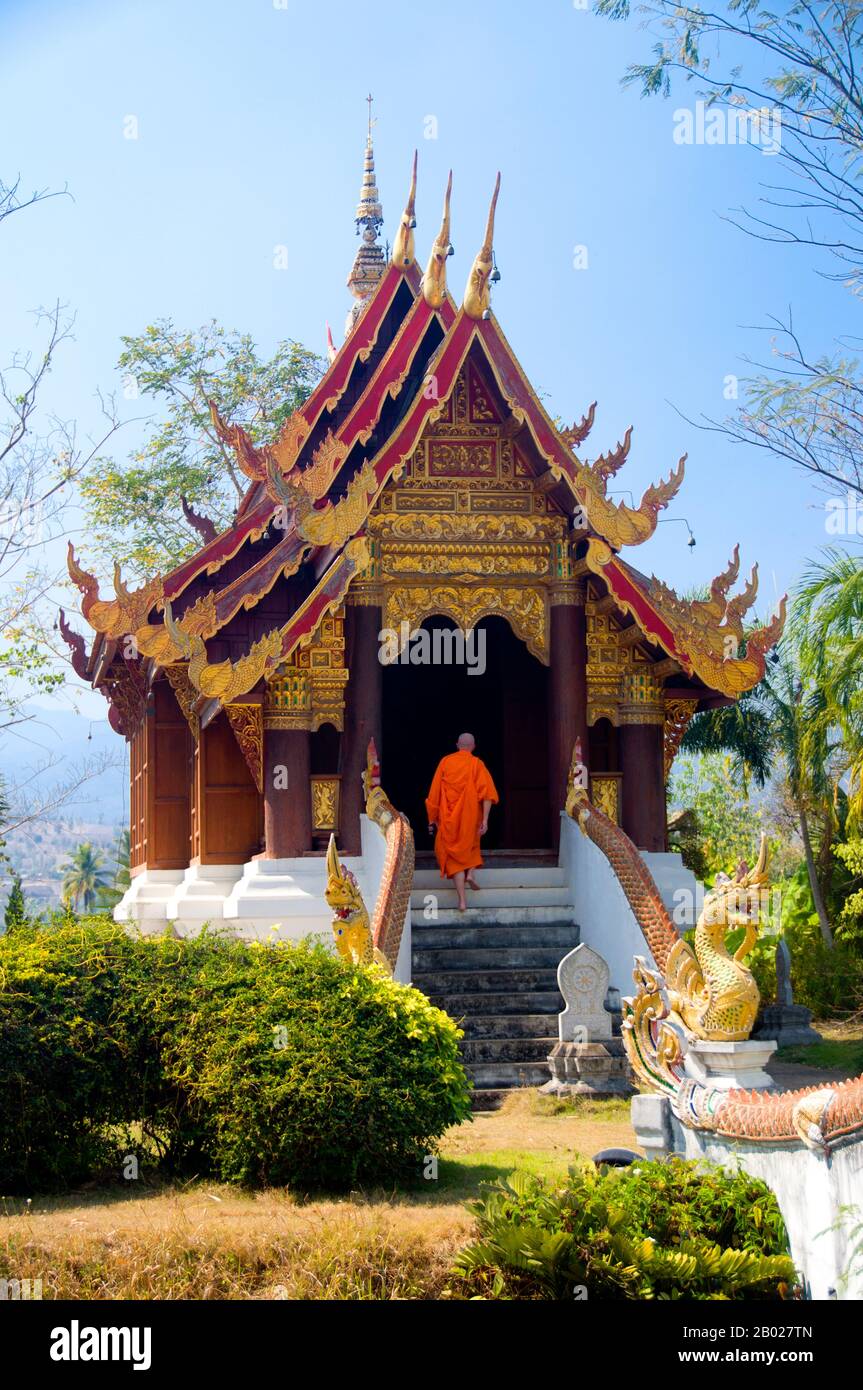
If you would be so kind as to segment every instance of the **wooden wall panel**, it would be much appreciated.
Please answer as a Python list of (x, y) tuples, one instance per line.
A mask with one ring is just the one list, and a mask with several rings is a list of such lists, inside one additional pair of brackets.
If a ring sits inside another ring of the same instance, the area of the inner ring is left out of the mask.
[(262, 848), (263, 818), (262, 800), (225, 715), (221, 714), (202, 733), (198, 751), (195, 803), (194, 847), (200, 863), (244, 863)]

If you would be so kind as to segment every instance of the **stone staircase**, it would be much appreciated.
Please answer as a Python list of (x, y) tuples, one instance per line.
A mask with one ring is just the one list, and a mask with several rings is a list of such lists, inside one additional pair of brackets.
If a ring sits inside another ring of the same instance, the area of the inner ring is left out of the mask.
[(493, 1109), (512, 1087), (543, 1085), (550, 1077), (546, 1059), (557, 1038), (557, 1017), (563, 1006), (556, 979), (558, 962), (580, 942), (562, 871), (554, 863), (499, 862), (476, 872), (481, 890), (468, 893), (468, 911), (459, 914), (455, 890), (443, 883), (436, 868), (417, 868), (411, 901), (412, 983), (460, 1024), (465, 1034), (461, 1047), (467, 1071), (474, 1083), (474, 1109)]

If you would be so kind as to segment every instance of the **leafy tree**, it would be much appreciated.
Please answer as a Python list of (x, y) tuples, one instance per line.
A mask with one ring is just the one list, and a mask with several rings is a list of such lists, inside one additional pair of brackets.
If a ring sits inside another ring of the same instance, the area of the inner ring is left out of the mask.
[(323, 360), (293, 340), (280, 342), (269, 361), (260, 356), (250, 335), (226, 330), (212, 320), (196, 332), (182, 332), (167, 318), (149, 325), (141, 335), (124, 337), (118, 365), (124, 376), (125, 392), (143, 396), (166, 408), (164, 414), (150, 422), (144, 442), (123, 463), (100, 463), (82, 482), (81, 489), (87, 508), (95, 548), (118, 558), (139, 577), (172, 568), (200, 545), (200, 537), (184, 517), (182, 498), (208, 516), (220, 529), (227, 526), (249, 483), (230, 451), (219, 438), (210, 418), (209, 401), (213, 401), (226, 420), (243, 424), (255, 443), (272, 442), (287, 418), (304, 401), (323, 371)]
[(720, 871), (732, 873), (743, 858), (754, 863), (763, 816), (761, 811), (752, 807), (742, 781), (736, 774), (733, 758), (709, 751), (705, 757), (681, 757), (673, 771), (670, 794), (673, 803), (694, 811), (698, 828), (697, 837), (704, 871), (711, 876)]
[(80, 845), (64, 866), (64, 873), (62, 890), (64, 903), (78, 911), (81, 907), (86, 912), (94, 911), (104, 890), (109, 887), (109, 881), (103, 873), (104, 861), (102, 854), (87, 841)]
[(115, 862), (116, 866), (113, 883), (104, 889), (101, 896), (101, 906), (112, 907), (118, 903), (130, 885), (131, 881), (130, 858), (130, 830), (124, 829), (118, 836), (115, 854)]
[(701, 713), (692, 721), (681, 744), (688, 752), (706, 754), (729, 753), (742, 781), (749, 775), (762, 788), (777, 768), (786, 783), (802, 843), (813, 900), (824, 942), (832, 945), (832, 932), (815, 850), (820, 843), (828, 873), (832, 862), (830, 849), (835, 827), (835, 783), (831, 776), (832, 750), (828, 727), (817, 722), (818, 691), (804, 685), (799, 666), (787, 643), (775, 651), (768, 673), (739, 705)]
[(6, 930), (10, 931), (21, 925), (26, 920), (26, 907), (23, 893), (21, 875), (14, 869), (11, 875), (12, 885), (6, 905), (4, 918)]
[[(694, 83), (710, 114), (748, 123), (753, 135), (762, 129), (765, 110), (780, 137), (773, 165), (786, 177), (762, 192), (763, 217), (741, 209), (738, 225), (754, 236), (782, 245), (805, 246), (825, 253), (838, 266), (834, 276), (858, 295), (863, 292), (863, 85), (863, 30), (859, 0), (828, 0), (816, 6), (805, 0), (775, 6), (758, 0), (726, 0), (711, 10), (667, 0), (648, 0), (637, 7), (658, 39), (649, 62), (631, 64), (623, 81), (641, 88), (642, 95), (670, 95), (673, 79)], [(831, 491), (863, 497), (863, 377), (853, 346), (812, 355), (797, 338), (791, 313), (785, 321), (772, 319), (766, 331), (779, 334), (773, 349), (787, 366), (778, 377), (771, 366), (746, 381), (744, 404), (737, 415), (722, 422), (706, 422), (732, 441), (766, 449), (817, 476)], [(597, 0), (596, 12), (611, 19), (626, 19), (631, 11), (630, 0)]]

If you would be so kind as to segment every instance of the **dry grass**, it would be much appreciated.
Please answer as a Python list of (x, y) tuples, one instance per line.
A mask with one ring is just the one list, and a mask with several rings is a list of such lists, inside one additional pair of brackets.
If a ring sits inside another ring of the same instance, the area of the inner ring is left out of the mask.
[(0, 1275), (43, 1280), (43, 1298), (88, 1299), (439, 1299), (448, 1284), (453, 1255), (471, 1234), (472, 1222), (462, 1203), (487, 1182), (521, 1167), (557, 1178), (577, 1156), (589, 1157), (603, 1147), (635, 1145), (624, 1104), (587, 1102), (568, 1108), (526, 1091), (512, 1096), (501, 1111), (478, 1114), (474, 1121), (451, 1130), (442, 1143), (438, 1179), (399, 1193), (357, 1193), (338, 1200), (299, 1201), (281, 1189), (251, 1195), (211, 1184), (143, 1189), (139, 1184), (31, 1202), (7, 1201), (0, 1231)]

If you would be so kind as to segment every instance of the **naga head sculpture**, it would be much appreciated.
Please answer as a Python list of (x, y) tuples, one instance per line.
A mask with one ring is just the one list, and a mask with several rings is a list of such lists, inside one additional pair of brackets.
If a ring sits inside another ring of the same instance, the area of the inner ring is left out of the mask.
[(752, 870), (742, 861), (733, 877), (723, 873), (717, 875), (713, 889), (706, 895), (702, 915), (702, 922), (705, 927), (723, 927), (727, 931), (744, 927), (753, 937), (758, 925), (765, 891), (769, 886), (769, 849), (766, 835), (762, 833), (758, 859)]
[(371, 958), (371, 942), (369, 917), (363, 901), (355, 875), (341, 863), (336, 846), (335, 837), (331, 834), (327, 852), (326, 863), (328, 878), (324, 896), (334, 915), (332, 926), (337, 950), (345, 958), (357, 965)]

